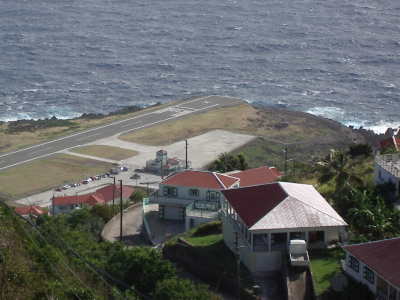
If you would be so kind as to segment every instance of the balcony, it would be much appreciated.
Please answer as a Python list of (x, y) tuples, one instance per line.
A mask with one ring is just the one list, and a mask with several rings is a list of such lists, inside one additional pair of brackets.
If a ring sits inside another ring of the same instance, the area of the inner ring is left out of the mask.
[(189, 217), (200, 217), (205, 218), (214, 219), (218, 218), (220, 210), (219, 202), (203, 201), (196, 200), (186, 207), (186, 216)]
[(181, 205), (186, 206), (194, 201), (193, 199), (184, 198), (180, 197), (171, 196), (167, 195), (167, 196), (162, 195), (157, 191), (150, 195), (149, 199), (150, 203), (164, 204), (169, 205), (167, 204), (174, 205)]

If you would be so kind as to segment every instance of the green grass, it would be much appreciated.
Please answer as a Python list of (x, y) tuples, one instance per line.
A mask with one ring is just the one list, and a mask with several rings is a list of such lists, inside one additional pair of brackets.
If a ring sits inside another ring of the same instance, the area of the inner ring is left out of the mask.
[(310, 251), (311, 270), (312, 270), (315, 287), (317, 296), (324, 294), (329, 289), (330, 285), (330, 281), (336, 273), (340, 271), (340, 261), (343, 257), (343, 253), (342, 249), (330, 249), (328, 250), (318, 250)]
[(64, 154), (56, 154), (46, 158), (38, 159), (28, 163), (19, 165), (11, 168), (0, 171), (0, 197), (6, 200), (12, 200), (42, 192), (63, 184), (80, 181), (85, 177), (103, 173), (111, 168), (112, 164), (90, 159)]
[(121, 160), (129, 158), (137, 155), (138, 153), (137, 151), (116, 147), (105, 145), (89, 145), (87, 146), (79, 147), (71, 149), (70, 151), (75, 152), (81, 154), (92, 156), (109, 159), (112, 160)]
[(223, 240), (223, 238), (222, 234), (213, 234), (211, 235), (196, 237), (191, 236), (184, 239), (194, 246), (198, 247), (199, 246), (210, 246)]

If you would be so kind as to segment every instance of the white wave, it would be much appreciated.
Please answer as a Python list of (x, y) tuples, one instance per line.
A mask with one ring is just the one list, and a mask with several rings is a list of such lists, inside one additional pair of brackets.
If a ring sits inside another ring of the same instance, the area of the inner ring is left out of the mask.
[(345, 113), (346, 112), (342, 109), (337, 107), (326, 106), (328, 107), (315, 107), (311, 108), (308, 110), (306, 112), (311, 114), (327, 118), (336, 120), (340, 122), (343, 121)]
[(373, 125), (367, 126), (364, 128), (372, 130), (376, 133), (385, 133), (388, 128), (400, 128), (400, 122), (391, 122), (381, 121)]

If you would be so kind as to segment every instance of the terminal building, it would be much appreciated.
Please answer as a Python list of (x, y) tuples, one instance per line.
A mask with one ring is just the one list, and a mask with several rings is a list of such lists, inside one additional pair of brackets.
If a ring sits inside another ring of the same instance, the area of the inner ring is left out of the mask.
[(146, 171), (156, 174), (165, 176), (175, 172), (181, 171), (185, 169), (191, 169), (191, 163), (189, 160), (186, 168), (186, 161), (176, 158), (177, 157), (172, 158), (168, 158), (167, 151), (163, 150), (159, 150), (156, 154), (156, 158), (153, 160), (148, 160), (146, 163)]

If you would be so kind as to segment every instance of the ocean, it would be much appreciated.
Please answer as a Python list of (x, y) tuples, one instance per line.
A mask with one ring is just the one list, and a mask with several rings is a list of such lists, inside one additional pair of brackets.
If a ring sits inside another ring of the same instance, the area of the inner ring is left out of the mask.
[(34, 0), (0, 0), (0, 120), (34, 119), (47, 117), (70, 118), (86, 113), (107, 113), (131, 105), (146, 105), (173, 100), (213, 94), (235, 96), (253, 103), (271, 105), (308, 112), (330, 118), (348, 125), (363, 126), (381, 133), (387, 126), (400, 126), (400, 1), (390, 0), (373, 1), (369, 0), (254, 0), (244, 1), (222, 0)]

